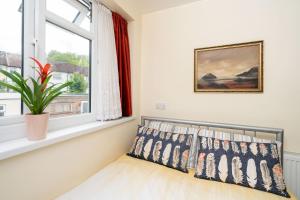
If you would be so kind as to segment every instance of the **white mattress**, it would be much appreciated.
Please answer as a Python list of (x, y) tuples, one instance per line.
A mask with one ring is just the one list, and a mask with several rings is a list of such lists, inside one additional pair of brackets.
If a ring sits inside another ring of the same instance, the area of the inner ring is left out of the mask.
[[(193, 172), (187, 174), (153, 163), (129, 157), (125, 155), (102, 170), (77, 187), (57, 198), (57, 200), (108, 200), (163, 200), (199, 200), (203, 199), (208, 200), (252, 200), (256, 199), (271, 200), (288, 199), (276, 195), (240, 186), (205, 180), (197, 179), (193, 177)], [(297, 198), (291, 196), (293, 200)]]

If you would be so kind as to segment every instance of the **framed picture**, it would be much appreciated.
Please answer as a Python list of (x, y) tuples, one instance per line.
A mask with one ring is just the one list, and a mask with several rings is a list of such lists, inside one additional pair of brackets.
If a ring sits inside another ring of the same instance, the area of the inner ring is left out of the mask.
[(195, 60), (194, 69), (194, 91), (197, 92), (263, 92), (263, 41), (252, 42), (228, 45), (194, 49), (194, 55)]

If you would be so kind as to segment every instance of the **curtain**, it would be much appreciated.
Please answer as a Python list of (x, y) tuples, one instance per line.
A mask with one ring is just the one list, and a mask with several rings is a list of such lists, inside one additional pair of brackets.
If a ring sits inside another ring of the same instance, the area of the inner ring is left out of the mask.
[(131, 78), (130, 59), (130, 55), (129, 42), (127, 26), (127, 21), (118, 14), (113, 12), (112, 14), (113, 18), (114, 28), (115, 39), (117, 54), (118, 63), (119, 81), (120, 89), (120, 93), (122, 112), (123, 116), (131, 116), (132, 114), (132, 110), (131, 87)]
[(97, 106), (96, 110), (97, 120), (109, 120), (118, 118), (122, 116), (120, 96), (118, 66), (114, 33), (114, 29), (112, 16), (112, 12), (103, 6), (99, 3), (97, 3), (97, 13), (98, 23), (96, 33), (97, 31), (97, 54), (98, 58), (97, 67), (95, 70), (95, 77), (97, 84), (96, 92)]

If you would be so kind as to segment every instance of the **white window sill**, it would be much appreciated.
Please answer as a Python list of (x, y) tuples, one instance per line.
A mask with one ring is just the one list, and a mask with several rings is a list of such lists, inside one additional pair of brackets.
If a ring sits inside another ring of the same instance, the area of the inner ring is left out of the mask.
[(5, 142), (0, 143), (0, 160), (6, 159), (11, 157), (41, 148), (54, 144), (71, 139), (77, 137), (88, 134), (107, 128), (119, 125), (136, 119), (136, 117), (125, 117), (120, 119), (111, 121), (103, 122), (97, 121), (99, 122), (94, 122), (70, 128), (62, 129), (57, 131), (49, 132), (46, 139), (38, 141), (30, 141), (25, 138), (17, 139)]

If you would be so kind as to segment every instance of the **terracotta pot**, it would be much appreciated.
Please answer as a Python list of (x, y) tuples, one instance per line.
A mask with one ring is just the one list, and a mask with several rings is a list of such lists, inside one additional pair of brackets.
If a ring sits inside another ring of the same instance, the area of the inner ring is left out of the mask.
[(27, 135), (28, 140), (32, 140), (32, 141), (44, 139), (46, 138), (48, 127), (49, 113), (44, 113), (42, 114), (37, 115), (27, 114), (25, 115), (25, 119)]

